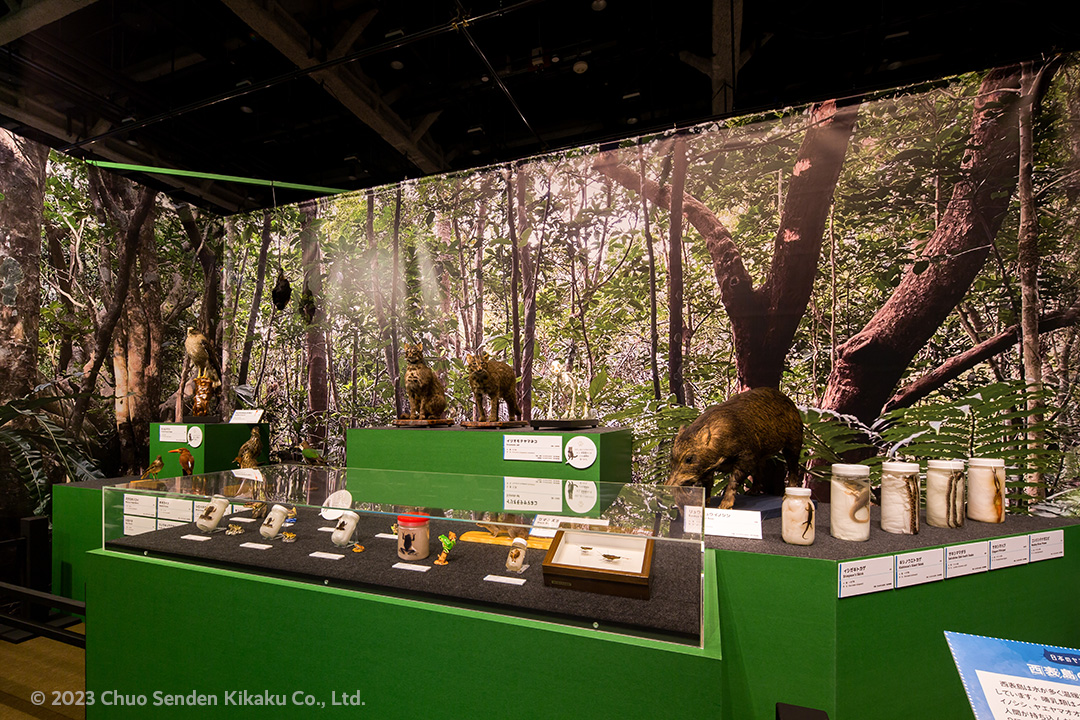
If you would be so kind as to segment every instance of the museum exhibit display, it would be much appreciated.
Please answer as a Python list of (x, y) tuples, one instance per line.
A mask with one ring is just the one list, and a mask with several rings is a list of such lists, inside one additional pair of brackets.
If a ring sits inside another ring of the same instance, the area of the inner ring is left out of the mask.
[[(996, 5), (927, 14), (899, 5), (868, 15), (816, 8), (552, 1), (481, 5), (224, 1), (173, 11), (160, 0), (60, 3), (8, 2), (0, 87), (1, 198), (0, 318), (13, 352), (1, 353), (0, 464), (20, 516), (52, 514), (54, 593), (85, 599), (85, 689), (133, 701), (86, 706), (87, 718), (145, 717), (156, 690), (177, 701), (153, 716), (190, 717), (187, 697), (217, 699), (203, 717), (262, 716), (291, 703), (293, 714), (460, 717), (488, 714), (712, 717), (769, 720), (797, 707), (841, 720), (968, 716), (964, 685), (949, 656), (946, 633), (1080, 647), (1080, 489), (1078, 485), (1080, 262), (1074, 241), (1080, 216), (1080, 64), (1061, 16)], [(1010, 40), (1032, 22), (1043, 27), (1034, 46)]]
[[(689, 509), (702, 510), (703, 492), (679, 491), (678, 508), (673, 487), (619, 483), (406, 472), (352, 468), (312, 468), (300, 465), (269, 465), (254, 469), (205, 474), (198, 480), (214, 493), (212, 498), (194, 492), (196, 479), (182, 476), (163, 481), (159, 490), (128, 482), (104, 488), (104, 549), (260, 573), (271, 573), (370, 592), (403, 592), (445, 603), (472, 602), (491, 606), (497, 611), (548, 615), (550, 623), (578, 615), (609, 627), (609, 632), (641, 633), (699, 647), (703, 644), (701, 595), (702, 547), (700, 528), (688, 531), (678, 517)], [(498, 576), (508, 570), (507, 548), (520, 552), (521, 562), (514, 570), (518, 591), (508, 598)], [(501, 529), (523, 531), (496, 535), (481, 529), (480, 521), (496, 511), (522, 508), (530, 511), (497, 513)], [(249, 505), (260, 485), (271, 508), (262, 520)], [(353, 544), (362, 545), (363, 557), (350, 563), (335, 562)], [(281, 530), (291, 507), (296, 512), (287, 552)], [(226, 501), (229, 508), (215, 528), (202, 521)], [(427, 574), (433, 565), (445, 565), (439, 573)]]

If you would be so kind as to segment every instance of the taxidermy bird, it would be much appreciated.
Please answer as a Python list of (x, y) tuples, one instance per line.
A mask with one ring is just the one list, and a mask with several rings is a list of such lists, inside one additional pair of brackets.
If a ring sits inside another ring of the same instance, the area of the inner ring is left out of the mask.
[(198, 377), (207, 377), (212, 369), (216, 374), (214, 380), (220, 378), (220, 367), (212, 343), (206, 335), (192, 327), (188, 327), (185, 342), (185, 350), (192, 365), (198, 368)]
[(258, 457), (248, 452), (242, 447), (236, 458), (234, 458), (234, 463), (238, 464), (240, 468), (256, 468), (259, 466)]
[(251, 434), (248, 440), (240, 447), (236, 461), (239, 462), (241, 457), (247, 455), (256, 460), (256, 464), (250, 467), (257, 466), (257, 458), (262, 454), (262, 444), (259, 425), (251, 428)]
[(189, 476), (193, 474), (194, 458), (192, 454), (185, 448), (180, 448), (167, 451), (170, 453), (179, 453), (179, 458), (178, 458), (182, 473), (182, 476)]
[(271, 292), (272, 302), (277, 311), (284, 311), (287, 306), (291, 296), (291, 286), (284, 274), (283, 269), (279, 266), (279, 273), (275, 284)]
[(316, 466), (328, 466), (327, 462), (316, 449), (312, 448), (306, 441), (302, 440), (300, 443), (300, 447), (306, 464)]
[(155, 460), (151, 463), (141, 477), (141, 479), (146, 479), (151, 475), (156, 479), (158, 474), (160, 473), (164, 466), (164, 462), (161, 455), (158, 455)]
[(307, 281), (305, 280), (302, 293), (299, 302), (299, 310), (307, 325), (313, 325), (316, 313), (316, 306), (315, 299), (309, 288)]

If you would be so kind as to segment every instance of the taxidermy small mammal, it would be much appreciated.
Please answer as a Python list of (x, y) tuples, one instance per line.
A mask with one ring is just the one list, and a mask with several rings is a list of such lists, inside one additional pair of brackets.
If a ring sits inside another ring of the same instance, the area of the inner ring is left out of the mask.
[(447, 405), (444, 386), (436, 374), (425, 362), (421, 344), (406, 344), (403, 349), (408, 364), (404, 379), (404, 385), (411, 412), (408, 419), (419, 420), (441, 419), (445, 413)]
[(737, 485), (748, 476), (754, 477), (755, 489), (781, 495), (784, 486), (764, 488), (767, 462), (775, 453), (782, 453), (787, 466), (787, 484), (795, 484), (799, 479), (799, 459), (803, 438), (803, 423), (798, 409), (788, 397), (774, 388), (760, 387), (737, 394), (722, 403), (708, 407), (694, 422), (680, 430), (673, 446), (670, 473), (665, 485), (680, 486), (694, 485), (706, 487), (706, 497), (711, 491), (715, 473), (730, 473), (720, 504), (720, 508), (732, 508)]
[[(500, 399), (506, 403), (510, 420), (521, 420), (521, 414), (516, 397), (516, 380), (513, 370), (503, 362), (491, 359), (485, 351), (479, 354), (466, 356), (466, 367), (469, 373), (469, 383), (474, 395), (475, 407), (474, 420), (481, 421), (497, 422)], [(490, 398), (490, 414), (485, 413), (485, 395)]]

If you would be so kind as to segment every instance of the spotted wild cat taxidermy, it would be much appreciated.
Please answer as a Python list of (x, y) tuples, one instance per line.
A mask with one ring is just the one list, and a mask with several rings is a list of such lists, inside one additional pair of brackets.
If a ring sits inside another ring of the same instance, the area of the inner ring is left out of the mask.
[[(517, 403), (515, 375), (512, 369), (505, 363), (490, 359), (486, 351), (479, 354), (466, 356), (466, 367), (469, 372), (469, 382), (473, 393), (476, 406), (474, 416), (476, 421), (498, 422), (499, 400), (506, 402), (509, 420), (521, 420), (521, 413)], [(485, 395), (490, 398), (490, 413), (485, 415)]]
[(412, 345), (406, 344), (404, 353), (408, 366), (403, 379), (411, 413), (407, 419), (421, 420), (441, 419), (445, 413), (447, 405), (444, 387), (436, 374), (425, 362), (421, 344)]

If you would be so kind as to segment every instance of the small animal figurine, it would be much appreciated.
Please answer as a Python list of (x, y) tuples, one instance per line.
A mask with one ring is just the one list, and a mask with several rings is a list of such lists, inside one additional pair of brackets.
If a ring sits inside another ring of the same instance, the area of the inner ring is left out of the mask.
[[(486, 421), (497, 422), (499, 418), (499, 400), (506, 402), (509, 420), (520, 420), (521, 416), (516, 397), (516, 380), (513, 370), (503, 362), (490, 359), (486, 351), (479, 354), (466, 356), (466, 367), (469, 372), (469, 383), (474, 395), (475, 407), (474, 419), (478, 422)], [(485, 413), (485, 395), (490, 398), (490, 413)]]
[(150, 463), (146, 471), (142, 474), (141, 479), (146, 479), (151, 475), (156, 479), (158, 475), (164, 467), (164, 462), (161, 455), (158, 455), (154, 461)]
[(437, 565), (448, 565), (448, 554), (456, 544), (457, 538), (456, 534), (454, 532), (450, 532), (446, 535), (440, 535), (438, 539), (440, 540), (443, 549), (436, 560), (433, 563)]
[(418, 420), (429, 420), (440, 419), (444, 416), (447, 405), (444, 386), (436, 374), (424, 361), (422, 344), (406, 344), (404, 352), (408, 365), (404, 378), (404, 384), (411, 412), (409, 419)]

